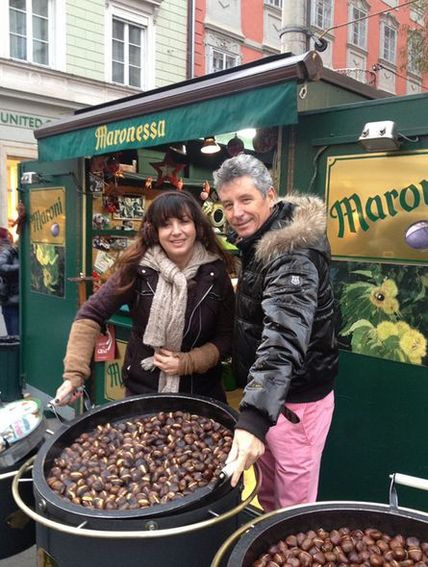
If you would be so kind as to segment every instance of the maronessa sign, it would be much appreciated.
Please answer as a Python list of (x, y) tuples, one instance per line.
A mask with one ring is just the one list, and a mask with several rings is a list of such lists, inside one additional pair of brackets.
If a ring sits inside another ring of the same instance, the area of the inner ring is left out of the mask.
[(428, 220), (428, 152), (402, 155), (368, 155), (330, 157), (328, 161), (327, 182), (326, 188), (328, 211), (328, 223), (327, 230), (333, 254), (340, 257), (351, 257), (426, 261), (428, 257), (428, 249), (418, 249), (409, 245), (406, 236), (410, 227), (416, 223)]
[[(176, 141), (197, 139), (209, 135), (231, 132), (250, 127), (257, 128), (297, 123), (297, 98), (295, 81), (282, 83), (187, 104), (153, 113), (144, 114), (144, 100), (142, 99), (140, 116), (109, 122), (104, 118), (101, 123), (88, 127), (68, 130), (62, 133), (40, 138), (36, 132), (40, 161), (51, 161), (97, 155), (170, 143)], [(81, 113), (80, 119), (85, 116)]]
[(149, 140), (156, 140), (165, 137), (166, 127), (165, 120), (159, 120), (121, 128), (111, 128), (107, 125), (102, 125), (95, 130), (95, 139), (96, 137), (95, 151), (109, 149), (125, 143), (132, 143), (136, 141), (141, 142), (146, 142)]

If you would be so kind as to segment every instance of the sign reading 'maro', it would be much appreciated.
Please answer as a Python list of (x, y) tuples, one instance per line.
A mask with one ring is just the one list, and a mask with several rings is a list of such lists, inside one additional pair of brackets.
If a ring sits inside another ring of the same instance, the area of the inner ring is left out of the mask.
[(405, 237), (411, 226), (428, 220), (428, 152), (399, 155), (360, 155), (329, 157), (327, 167), (327, 184), (326, 191), (328, 211), (327, 231), (334, 256), (347, 257), (426, 261), (428, 257), (428, 249), (411, 247)]
[(61, 188), (43, 188), (32, 190), (30, 194), (30, 213), (29, 217), (31, 230), (31, 239), (32, 243), (38, 243), (64, 245), (65, 241), (65, 190), (62, 186)]

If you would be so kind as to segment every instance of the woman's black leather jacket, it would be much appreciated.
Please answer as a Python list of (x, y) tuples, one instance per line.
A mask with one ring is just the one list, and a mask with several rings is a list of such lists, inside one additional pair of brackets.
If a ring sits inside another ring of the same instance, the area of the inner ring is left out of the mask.
[[(121, 294), (117, 294), (118, 274), (112, 275), (96, 294), (91, 296), (78, 313), (76, 319), (92, 319), (102, 327), (109, 318), (124, 304), (128, 304), (132, 321), (132, 327), (126, 350), (122, 372), (124, 385), (133, 393), (138, 394), (156, 392), (158, 388), (159, 370), (144, 370), (141, 366), (141, 360), (153, 355), (153, 349), (143, 343), (143, 336), (148, 320), (151, 306), (158, 279), (158, 273), (149, 267), (139, 266), (134, 287)], [(234, 301), (234, 294), (230, 279), (221, 260), (202, 265), (193, 279), (188, 283), (188, 298), (185, 319), (185, 328), (181, 351), (185, 352), (209, 342), (214, 344), (220, 352), (220, 359), (225, 359), (231, 354), (232, 344)], [(219, 363), (204, 374), (181, 377), (180, 391), (210, 396), (226, 400), (221, 386), (221, 364)]]

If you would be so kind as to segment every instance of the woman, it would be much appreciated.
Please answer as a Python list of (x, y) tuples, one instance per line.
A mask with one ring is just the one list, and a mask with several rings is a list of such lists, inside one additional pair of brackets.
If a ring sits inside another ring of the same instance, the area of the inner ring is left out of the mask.
[(0, 227), (0, 303), (7, 333), (9, 335), (19, 335), (19, 264), (18, 251), (11, 241), (9, 233), (6, 228)]
[(227, 256), (218, 243), (210, 223), (193, 197), (183, 192), (171, 191), (156, 197), (144, 216), (140, 232), (134, 244), (120, 256), (117, 270), (107, 281), (80, 309), (72, 326), (64, 362), (64, 382), (56, 392), (56, 402), (60, 405), (76, 400), (76, 390), (90, 374), (90, 365), (96, 338), (108, 319), (124, 304), (129, 305), (132, 322), (132, 328), (126, 351), (122, 373), (127, 396), (151, 392), (187, 392), (204, 395), (225, 401), (225, 396), (221, 383), (221, 360), (231, 353), (234, 295), (227, 268), (231, 266), (231, 259)]

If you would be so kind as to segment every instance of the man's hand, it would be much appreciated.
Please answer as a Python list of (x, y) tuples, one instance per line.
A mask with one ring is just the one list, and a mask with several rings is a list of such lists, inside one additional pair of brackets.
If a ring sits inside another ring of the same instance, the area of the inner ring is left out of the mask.
[(175, 353), (167, 349), (163, 348), (159, 348), (154, 355), (154, 365), (160, 369), (168, 375), (176, 375), (180, 374), (179, 367), (180, 369), (180, 360), (179, 356)]
[(65, 380), (57, 390), (54, 398), (55, 404), (59, 406), (63, 406), (69, 403), (74, 403), (78, 398), (82, 396), (82, 393), (77, 391), (76, 390), (69, 380)]
[(237, 485), (243, 471), (248, 469), (253, 464), (264, 454), (265, 448), (264, 444), (255, 436), (245, 430), (240, 429), (236, 429), (231, 449), (226, 462), (236, 461), (236, 467), (231, 479), (231, 484), (233, 488)]

